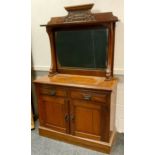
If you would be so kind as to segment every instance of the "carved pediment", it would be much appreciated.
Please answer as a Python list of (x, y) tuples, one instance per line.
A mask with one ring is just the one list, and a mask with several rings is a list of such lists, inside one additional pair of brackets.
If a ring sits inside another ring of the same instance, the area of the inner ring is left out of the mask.
[(64, 23), (75, 22), (84, 22), (95, 21), (95, 17), (94, 16), (91, 12), (91, 10), (94, 4), (88, 4), (86, 5), (82, 5), (69, 7), (65, 7), (65, 8), (68, 12), (68, 14), (64, 19)]

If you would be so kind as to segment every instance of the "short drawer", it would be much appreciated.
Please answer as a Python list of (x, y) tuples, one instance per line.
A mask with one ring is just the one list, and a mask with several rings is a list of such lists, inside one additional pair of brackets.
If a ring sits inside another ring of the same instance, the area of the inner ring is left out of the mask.
[(106, 93), (102, 93), (101, 91), (101, 93), (88, 91), (82, 91), (74, 90), (70, 92), (71, 98), (74, 99), (81, 99), (90, 101), (101, 102), (106, 102), (107, 94)]
[(40, 94), (54, 96), (66, 97), (67, 95), (67, 91), (66, 93), (65, 89), (58, 87), (52, 86), (48, 86), (44, 85), (40, 87)]

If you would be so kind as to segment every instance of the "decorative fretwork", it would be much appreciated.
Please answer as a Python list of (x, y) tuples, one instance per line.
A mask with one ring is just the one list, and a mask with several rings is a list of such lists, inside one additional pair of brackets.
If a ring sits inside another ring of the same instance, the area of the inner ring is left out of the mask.
[(68, 7), (64, 8), (68, 11), (68, 15), (65, 17), (64, 22), (64, 23), (75, 22), (84, 22), (95, 21), (95, 17), (94, 16), (91, 12), (91, 8), (93, 7), (93, 4), (88, 4), (90, 5), (85, 5), (74, 7)]

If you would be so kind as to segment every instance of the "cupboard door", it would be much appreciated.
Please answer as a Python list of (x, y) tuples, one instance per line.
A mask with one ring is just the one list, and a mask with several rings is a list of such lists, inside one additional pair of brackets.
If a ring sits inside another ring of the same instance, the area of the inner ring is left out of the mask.
[(39, 107), (39, 115), (40, 125), (46, 127), (51, 128), (51, 129), (65, 133), (68, 133), (69, 131), (69, 122), (68, 103), (64, 98), (58, 97), (52, 97), (44, 95), (40, 98)]
[(106, 115), (108, 114), (105, 105), (101, 103), (87, 101), (81, 100), (71, 100), (70, 108), (71, 108), (70, 112), (71, 130), (71, 134), (75, 135), (80, 137), (87, 138), (95, 140), (101, 140), (106, 141), (110, 140), (107, 138), (110, 138), (104, 135), (109, 134), (109, 129), (107, 128), (108, 122)]
[(98, 140), (100, 140), (101, 136), (100, 134), (101, 130), (101, 108), (100, 104), (94, 104), (91, 102), (86, 101), (82, 100), (72, 100), (71, 103), (71, 115), (70, 113), (71, 119), (71, 133), (76, 136), (93, 139)]

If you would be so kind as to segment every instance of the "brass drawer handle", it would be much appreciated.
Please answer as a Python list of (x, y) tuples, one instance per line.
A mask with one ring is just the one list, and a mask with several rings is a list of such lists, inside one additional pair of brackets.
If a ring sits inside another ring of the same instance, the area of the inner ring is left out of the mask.
[(50, 93), (51, 96), (55, 96), (56, 94), (56, 90), (52, 90)]
[(84, 99), (87, 100), (91, 100), (91, 97), (93, 96), (89, 95), (84, 95)]

